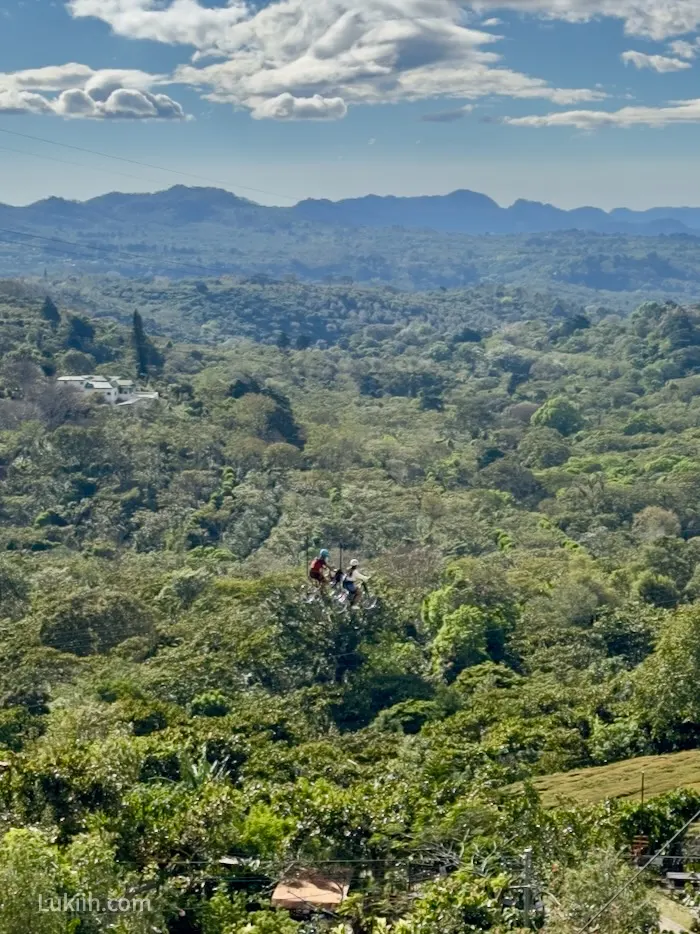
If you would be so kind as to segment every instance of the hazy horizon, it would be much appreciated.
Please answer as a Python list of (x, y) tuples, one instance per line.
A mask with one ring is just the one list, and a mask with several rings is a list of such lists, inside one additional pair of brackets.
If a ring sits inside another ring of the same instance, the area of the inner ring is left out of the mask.
[[(151, 3), (146, 0), (4, 0), (0, 38), (0, 201), (23, 205), (51, 195), (82, 200), (116, 189), (155, 190), (170, 179), (161, 169), (114, 163), (93, 151), (212, 178), (220, 186), (254, 197), (261, 203), (289, 204), (309, 197), (336, 200), (372, 193), (411, 196), (466, 188), (488, 194), (502, 206), (522, 197), (568, 209), (579, 206), (644, 208), (700, 204), (696, 156), (700, 142), (700, 102), (695, 74), (700, 58), (700, 1), (642, 0), (613, 4), (599, 0), (406, 0), (387, 9), (375, 0), (268, 0), (253, 4), (223, 0)], [(282, 40), (293, 29), (294, 43)]]
[[(518, 190), (514, 184), (505, 187), (494, 185), (490, 190), (475, 179), (460, 182), (458, 172), (454, 172), (456, 182), (422, 188), (417, 184), (389, 184), (363, 189), (360, 179), (344, 193), (325, 192), (321, 185), (312, 186), (309, 191), (297, 196), (289, 195), (264, 188), (267, 178), (274, 182), (274, 175), (260, 174), (247, 182), (258, 181), (259, 185), (239, 185), (215, 178), (190, 178), (187, 170), (183, 170), (182, 177), (168, 173), (167, 178), (160, 182), (129, 182), (125, 180), (123, 184), (84, 186), (89, 189), (82, 193), (69, 184), (59, 184), (55, 190), (37, 191), (36, 195), (23, 198), (0, 197), (0, 204), (16, 207), (23, 207), (54, 197), (76, 202), (83, 202), (109, 194), (146, 194), (164, 191), (179, 185), (191, 188), (219, 188), (264, 206), (290, 207), (308, 198), (336, 201), (370, 196), (406, 198), (415, 197), (442, 197), (459, 190), (467, 190), (487, 196), (504, 209), (521, 200), (549, 204), (562, 210), (591, 207), (609, 212), (618, 208), (642, 211), (657, 208), (700, 207), (700, 193), (694, 199), (690, 194), (674, 193), (673, 187), (663, 188), (669, 193), (617, 200), (611, 195), (595, 200), (582, 195), (580, 199), (557, 190), (558, 186), (552, 185), (553, 195), (547, 196), (546, 187), (538, 180), (524, 181), (522, 189)], [(316, 165), (309, 170), (311, 177), (318, 174)], [(128, 174), (129, 166), (124, 164), (124, 172)], [(0, 192), (5, 188), (0, 181)], [(120, 168), (113, 174), (121, 174)]]

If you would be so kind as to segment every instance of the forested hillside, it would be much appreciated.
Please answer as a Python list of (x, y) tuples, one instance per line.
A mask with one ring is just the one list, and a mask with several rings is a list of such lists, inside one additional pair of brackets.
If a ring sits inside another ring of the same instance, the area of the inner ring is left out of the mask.
[(59, 223), (77, 231), (98, 226), (145, 223), (151, 227), (200, 223), (217, 224), (222, 227), (278, 227), (282, 229), (308, 221), (353, 228), (408, 228), (477, 235), (492, 234), (538, 233), (576, 230), (636, 236), (654, 236), (677, 233), (696, 234), (700, 229), (700, 209), (689, 207), (662, 207), (641, 211), (619, 208), (609, 212), (591, 207), (563, 210), (552, 205), (520, 199), (505, 209), (486, 195), (463, 189), (444, 195), (405, 197), (371, 195), (337, 201), (308, 199), (286, 207), (265, 206), (221, 188), (195, 188), (178, 185), (168, 190), (134, 194), (114, 192), (81, 202), (52, 197), (22, 207), (0, 204), (0, 224), (51, 227)]
[[(184, 934), (443, 934), (516, 930), (523, 925), (523, 851), (533, 847), (535, 890), (553, 893), (546, 930), (574, 934), (631, 873), (618, 853), (642, 832), (659, 844), (700, 808), (698, 793), (679, 790), (654, 801), (544, 807), (528, 783), (537, 776), (699, 746), (700, 740), (700, 315), (694, 307), (646, 302), (626, 318), (601, 308), (589, 317), (572, 305), (497, 319), (504, 296), (486, 290), (461, 304), (440, 296), (406, 316), (408, 299), (347, 289), (358, 304), (304, 308), (305, 287), (275, 285), (234, 309), (243, 338), (232, 323), (209, 325), (243, 288), (182, 282), (176, 295), (192, 314), (168, 317), (156, 287), (112, 286), (113, 317), (92, 318), (66, 301), (46, 302), (33, 285), (5, 281), (0, 288), (0, 726), (2, 934), (114, 931)], [(358, 559), (381, 603), (373, 613), (304, 598), (305, 561), (322, 546)], [(339, 910), (302, 919), (271, 907), (273, 885), (294, 867), (325, 872), (351, 870), (351, 895)], [(56, 386), (55, 376), (84, 373), (129, 375), (161, 393), (157, 404), (118, 410)], [(149, 910), (107, 917), (36, 913), (36, 899), (87, 891), (149, 898)], [(642, 934), (653, 929), (656, 909), (635, 882), (598, 930)], [(145, 340), (126, 317), (143, 295), (151, 295)], [(216, 309), (203, 321), (199, 301)]]
[[(673, 296), (689, 301), (700, 299), (700, 239), (694, 233), (670, 230), (653, 237), (638, 234), (633, 223), (627, 232), (588, 232), (572, 220), (568, 231), (479, 236), (410, 226), (360, 226), (357, 219), (345, 225), (320, 213), (262, 206), (220, 190), (178, 187), (149, 195), (110, 194), (81, 204), (54, 198), (21, 209), (0, 205), (0, 276), (43, 276), (58, 281), (74, 275), (119, 273), (131, 277), (167, 276), (172, 279), (242, 276), (295, 277), (304, 282), (350, 281), (367, 285), (386, 285), (409, 291), (497, 284), (537, 291), (555, 288), (559, 297), (587, 294), (587, 302), (600, 300), (593, 289), (621, 296), (642, 292), (644, 299)], [(469, 217), (468, 207), (457, 213)]]
[[(346, 282), (333, 285), (310, 284), (291, 279), (280, 281), (265, 276), (192, 280), (128, 280), (114, 276), (60, 280), (50, 285), (55, 295), (69, 305), (97, 318), (109, 318), (128, 324), (136, 306), (157, 334), (209, 344), (245, 337), (266, 344), (286, 344), (297, 349), (314, 344), (349, 346), (347, 341), (359, 334), (384, 341), (404, 330), (409, 323), (426, 327), (436, 340), (456, 341), (474, 339), (506, 324), (532, 319), (563, 321), (585, 311), (581, 296), (592, 297), (584, 290), (563, 298), (550, 290), (541, 291), (490, 285), (458, 290), (406, 293), (392, 287), (374, 288)], [(597, 318), (613, 310), (625, 313), (635, 308), (632, 297), (598, 294), (588, 313)], [(25, 288), (40, 302), (48, 283), (37, 280)], [(480, 332), (469, 338), (469, 329)]]

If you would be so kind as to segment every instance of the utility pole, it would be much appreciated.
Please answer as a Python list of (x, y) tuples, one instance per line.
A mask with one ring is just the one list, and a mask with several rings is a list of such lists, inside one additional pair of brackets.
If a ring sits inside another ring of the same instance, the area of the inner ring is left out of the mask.
[(526, 929), (531, 929), (531, 925), (533, 906), (533, 892), (532, 885), (533, 879), (532, 852), (532, 848), (527, 848), (523, 854), (524, 870), (523, 905), (524, 925)]

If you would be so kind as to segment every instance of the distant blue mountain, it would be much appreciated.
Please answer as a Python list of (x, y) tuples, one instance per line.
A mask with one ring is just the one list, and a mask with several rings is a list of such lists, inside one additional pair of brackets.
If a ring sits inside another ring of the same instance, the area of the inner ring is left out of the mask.
[(337, 201), (308, 199), (290, 207), (263, 206), (222, 189), (178, 185), (165, 191), (141, 194), (110, 193), (84, 202), (71, 201), (54, 197), (23, 207), (0, 205), (0, 224), (36, 228), (69, 228), (84, 232), (90, 229), (138, 230), (206, 223), (224, 228), (253, 228), (270, 232), (276, 228), (289, 230), (299, 222), (355, 228), (387, 228), (398, 227), (477, 235), (494, 234), (542, 233), (571, 230), (650, 236), (665, 235), (700, 235), (700, 208), (682, 207), (637, 211), (621, 208), (608, 212), (592, 207), (563, 210), (552, 205), (520, 199), (505, 209), (485, 195), (467, 190), (458, 190), (446, 195), (410, 197), (368, 195), (364, 197)]
[(700, 232), (700, 208), (659, 208), (638, 212), (626, 209), (615, 209), (609, 213), (595, 207), (583, 207), (572, 210), (565, 210), (541, 202), (518, 200), (508, 208), (503, 208), (485, 195), (465, 190), (459, 190), (443, 196), (398, 197), (373, 195), (334, 202), (326, 200), (304, 200), (291, 209), (298, 216), (307, 220), (347, 226), (384, 227), (397, 226), (473, 234), (499, 234), (534, 233), (576, 229), (607, 233), (651, 235)]

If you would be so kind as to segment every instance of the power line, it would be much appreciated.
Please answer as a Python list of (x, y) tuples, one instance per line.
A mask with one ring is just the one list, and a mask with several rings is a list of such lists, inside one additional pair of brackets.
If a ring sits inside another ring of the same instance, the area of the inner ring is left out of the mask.
[(663, 844), (659, 850), (607, 901), (593, 916), (591, 916), (584, 926), (577, 931), (576, 934), (585, 934), (590, 928), (615, 902), (632, 884), (638, 880), (641, 876), (668, 847), (673, 843), (695, 822), (700, 818), (700, 810), (687, 821), (685, 825)]
[[(43, 251), (52, 254), (73, 257), (78, 260), (88, 260), (94, 257), (85, 256), (64, 248), (49, 245), (42, 247)], [(154, 276), (153, 266), (138, 261), (138, 259), (131, 259), (130, 261), (133, 265), (142, 269)], [(0, 240), (6, 243), (15, 244), (14, 240), (2, 236), (2, 231), (0, 228)], [(176, 264), (176, 262), (163, 259), (163, 264)], [(222, 273), (214, 273), (213, 270), (208, 270), (208, 274), (213, 275), (219, 275)], [(194, 265), (188, 268), (195, 269), (202, 269), (205, 267), (196, 267)], [(79, 249), (88, 249), (91, 247), (84, 247), (77, 245)], [(136, 256), (138, 254), (124, 254), (122, 250), (122, 255)], [(177, 263), (177, 265), (184, 266), (185, 264)], [(25, 236), (31, 236), (26, 233)], [(118, 254), (119, 250), (114, 252)]]
[[(143, 260), (148, 260), (147, 255), (121, 249), (90, 244), (84, 244), (62, 238), (54, 237), (8, 228), (0, 228), (0, 239), (12, 245), (15, 241), (9, 238), (1, 236), (3, 233), (18, 237), (25, 237), (71, 247), (70, 251), (54, 247), (44, 247), (44, 249), (70, 254), (74, 250), (91, 250), (111, 256), (124, 256), (129, 258), (134, 264), (151, 270), (154, 262), (165, 265), (175, 266), (197, 271), (211, 276), (218, 277), (225, 274), (222, 270), (196, 263), (189, 263), (158, 256), (147, 265)], [(77, 259), (84, 259), (87, 257), (81, 257), (73, 252)]]
[[(167, 173), (182, 177), (186, 177), (228, 188), (230, 183), (217, 179), (194, 173), (178, 170), (104, 152), (61, 142), (43, 137), (22, 133), (0, 126), (0, 132), (22, 138), (45, 143), (80, 152), (85, 153)], [(237, 183), (236, 188), (280, 198), (296, 202), (300, 199), (281, 193), (252, 187)]]
[(106, 168), (99, 166), (90, 166), (83, 163), (79, 163), (61, 159), (56, 157), (27, 151), (10, 147), (0, 147), (0, 151), (24, 155), (64, 165), (68, 165), (91, 171), (103, 172), (138, 181), (146, 181), (145, 177), (124, 173), (114, 169)]
[[(395, 868), (408, 870), (408, 875), (415, 877), (424, 876), (427, 871), (433, 870), (440, 860), (436, 859), (415, 859), (410, 856), (392, 856), (394, 857), (375, 858), (327, 859), (311, 858), (307, 860), (302, 857), (296, 862), (301, 869), (318, 869), (322, 867), (358, 867), (387, 866)], [(174, 859), (168, 861), (168, 868), (187, 867), (206, 867), (217, 865), (223, 870), (235, 868), (226, 862), (224, 858), (215, 858), (196, 860)], [(509, 859), (499, 860), (499, 866), (513, 869), (521, 864), (521, 860)], [(244, 881), (268, 881), (270, 876), (242, 876), (234, 877)], [(246, 858), (242, 856), (240, 866), (245, 868)], [(259, 865), (254, 868), (260, 870)]]

